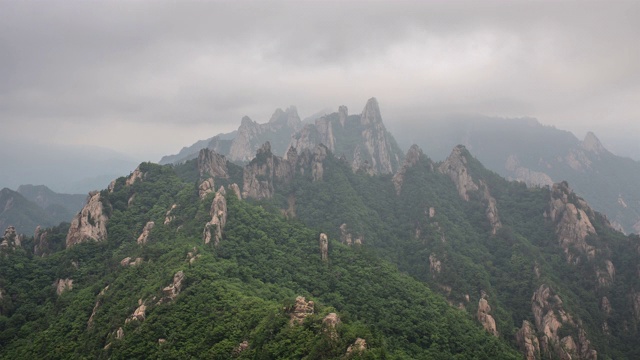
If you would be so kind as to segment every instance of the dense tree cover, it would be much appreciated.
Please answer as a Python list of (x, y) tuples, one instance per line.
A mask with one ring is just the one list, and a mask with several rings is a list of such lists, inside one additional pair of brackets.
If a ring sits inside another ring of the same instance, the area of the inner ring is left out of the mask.
[[(485, 214), (486, 202), (481, 191), (472, 192), (468, 202), (461, 199), (452, 180), (435, 170), (438, 165), (425, 156), (406, 172), (400, 194), (396, 195), (389, 176), (374, 177), (352, 172), (347, 164), (331, 157), (325, 161), (323, 180), (316, 182), (299, 175), (292, 185), (280, 187), (281, 197), (273, 201), (285, 208), (284, 199), (294, 193), (298, 218), (310, 227), (317, 228), (338, 237), (340, 224), (346, 223), (350, 232), (364, 235), (367, 248), (442, 294), (453, 304), (466, 308), (469, 314), (475, 315), (480, 294), (487, 293), (501, 338), (514, 343), (515, 333), (525, 320), (533, 321), (531, 299), (534, 292), (541, 284), (550, 285), (563, 299), (565, 309), (578, 318), (602, 357), (637, 358), (639, 349), (632, 339), (638, 335), (631, 300), (634, 290), (639, 288), (637, 273), (639, 262), (633, 237), (627, 237), (611, 229), (602, 215), (595, 213), (593, 223), (598, 235), (587, 240), (599, 249), (596, 259), (591, 261), (585, 257), (576, 265), (569, 264), (558, 242), (554, 226), (544, 215), (548, 208), (551, 194), (549, 188), (527, 188), (523, 183), (509, 182), (484, 167), (465, 150), (470, 174), (476, 182), (483, 182), (497, 202), (502, 228), (493, 236)], [(609, 258), (616, 266), (616, 276), (612, 286), (599, 286), (595, 270), (605, 268), (604, 260)], [(602, 296), (607, 296), (616, 310), (612, 315), (605, 315), (601, 307)], [(603, 320), (608, 321), (609, 333), (603, 331)], [(440, 262), (438, 271), (431, 263), (432, 259)]]
[[(0, 358), (272, 358), (413, 358), (470, 359), (519, 358), (518, 354), (502, 340), (490, 336), (466, 313), (452, 307), (424, 283), (400, 272), (395, 264), (382, 259), (372, 247), (348, 247), (338, 242), (335, 233), (331, 235), (328, 262), (322, 262), (318, 242), (321, 227), (309, 227), (296, 220), (287, 220), (265, 206), (227, 196), (228, 216), (223, 239), (218, 247), (203, 244), (202, 231), (206, 222), (210, 220), (209, 209), (214, 194), (201, 201), (197, 196), (197, 182), (181, 180), (174, 167), (140, 164), (144, 177), (130, 185), (125, 184), (125, 178), (118, 179), (112, 192), (101, 192), (104, 210), (109, 216), (107, 241), (83, 243), (42, 257), (34, 256), (30, 247), (4, 251), (0, 257)], [(315, 311), (300, 325), (290, 325), (289, 314), (295, 298), (300, 295), (316, 302)], [(179, 270), (185, 274), (181, 291), (174, 300), (168, 300), (163, 290)], [(335, 311), (342, 320), (333, 334), (323, 322), (324, 316)], [(366, 339), (368, 350), (346, 356), (347, 348), (358, 338)], [(148, 221), (156, 222), (146, 244), (137, 244), (136, 239)], [(73, 288), (57, 296), (54, 284), (59, 279), (73, 279)], [(147, 306), (144, 320), (128, 320), (141, 303)], [(58, 249), (68, 225), (52, 231)], [(142, 259), (142, 264), (134, 266), (120, 264), (125, 257)], [(166, 213), (175, 203), (174, 220), (164, 225)], [(377, 212), (373, 209), (354, 218), (363, 220)], [(386, 232), (377, 233), (378, 243), (385, 243)], [(385, 180), (378, 180), (368, 191), (384, 185)], [(363, 226), (352, 228), (372, 235), (371, 231)], [(243, 340), (249, 345), (245, 351), (238, 351)], [(124, 336), (117, 339), (120, 327)]]

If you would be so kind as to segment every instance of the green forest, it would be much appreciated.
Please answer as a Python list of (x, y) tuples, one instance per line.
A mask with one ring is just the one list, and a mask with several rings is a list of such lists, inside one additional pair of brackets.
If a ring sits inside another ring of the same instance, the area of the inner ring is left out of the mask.
[[(464, 201), (450, 178), (437, 170), (439, 165), (421, 153), (418, 163), (406, 169), (399, 193), (394, 187), (391, 175), (370, 176), (361, 171), (354, 173), (348, 163), (330, 153), (323, 162), (323, 179), (314, 181), (310, 171), (297, 170), (291, 182), (274, 182), (275, 194), (264, 200), (240, 199), (229, 189), (232, 182), (243, 187), (242, 168), (228, 162), (229, 176), (215, 180), (215, 190), (225, 187), (226, 219), (218, 246), (203, 241), (203, 230), (210, 219), (216, 191), (199, 198), (200, 173), (195, 159), (180, 165), (140, 164), (141, 179), (129, 185), (127, 176), (116, 180), (112, 188), (100, 191), (102, 211), (108, 218), (106, 239), (64, 246), (69, 223), (47, 229), (46, 252), (41, 257), (33, 251), (40, 240), (27, 236), (19, 247), (0, 248), (0, 359), (90, 359), (156, 358), (161, 359), (209, 358), (219, 359), (518, 359), (524, 356), (516, 338), (523, 321), (536, 322), (531, 296), (544, 284), (552, 289), (553, 309), (557, 315), (570, 314), (571, 319), (558, 329), (558, 337), (578, 340), (583, 331), (601, 359), (640, 359), (634, 293), (640, 286), (637, 235), (626, 236), (612, 229), (602, 214), (586, 212), (597, 234), (587, 237), (588, 245), (596, 249), (594, 257), (575, 250), (576, 261), (569, 263), (558, 239), (555, 223), (546, 216), (554, 196), (550, 188), (528, 188), (522, 183), (510, 182), (489, 171), (465, 150), (464, 156), (470, 176), (481, 186)], [(487, 200), (482, 188), (496, 201), (502, 226), (494, 233), (486, 217)], [(483, 300), (489, 303), (497, 334), (486, 331), (476, 315)], [(599, 272), (609, 261), (615, 265), (615, 276), (605, 286), (599, 280)], [(150, 220), (155, 224), (144, 242), (136, 241)], [(323, 259), (320, 234), (328, 235), (328, 255)], [(537, 358), (555, 358), (554, 353), (539, 351)], [(615, 311), (603, 311), (603, 296)], [(579, 205), (582, 200), (571, 194), (568, 201)], [(299, 303), (308, 307), (300, 314)]]

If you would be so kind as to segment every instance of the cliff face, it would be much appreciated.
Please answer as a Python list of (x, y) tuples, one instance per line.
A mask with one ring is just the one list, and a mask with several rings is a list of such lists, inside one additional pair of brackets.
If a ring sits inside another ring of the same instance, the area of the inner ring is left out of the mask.
[(392, 136), (387, 132), (382, 121), (378, 104), (376, 98), (370, 98), (360, 116), (349, 116), (347, 108), (343, 106), (339, 107), (339, 112), (328, 115), (316, 120), (314, 124), (308, 124), (300, 131), (293, 135), (290, 146), (300, 153), (306, 149), (313, 150), (318, 144), (323, 144), (332, 152), (339, 156), (344, 155), (351, 163), (354, 171), (362, 170), (370, 174), (384, 174), (393, 173), (399, 168), (402, 161), (403, 155)]
[(14, 226), (10, 226), (6, 228), (2, 240), (0, 244), (0, 248), (5, 249), (15, 249), (21, 247), (22, 237), (18, 235)]
[(199, 173), (201, 178), (211, 177), (216, 178), (228, 178), (227, 160), (224, 156), (217, 153), (209, 149), (202, 149), (199, 153), (197, 163)]
[[(580, 322), (575, 320), (570, 314), (565, 311), (561, 298), (553, 292), (549, 286), (542, 284), (534, 293), (532, 297), (532, 311), (535, 321), (535, 325), (540, 336), (538, 340), (542, 352), (546, 357), (565, 359), (580, 359), (597, 360), (597, 352), (592, 347)], [(524, 322), (522, 328), (518, 333), (517, 338), (521, 347), (527, 348), (527, 359), (531, 353), (536, 354), (537, 348), (530, 322)], [(576, 329), (576, 335), (561, 336), (559, 331), (563, 326)]]
[(106, 239), (107, 235), (106, 225), (108, 218), (105, 213), (99, 192), (90, 192), (87, 203), (79, 213), (73, 219), (66, 238), (66, 248), (70, 247), (76, 244), (90, 240), (101, 241)]
[(233, 161), (248, 161), (252, 158), (259, 146), (266, 141), (270, 141), (274, 146), (274, 151), (278, 154), (284, 154), (287, 148), (292, 134), (299, 129), (302, 124), (298, 115), (296, 108), (292, 106), (285, 110), (277, 109), (272, 116), (269, 122), (264, 124), (259, 124), (246, 117), (243, 118), (235, 139), (233, 139), (229, 152), (229, 159)]
[(471, 156), (464, 146), (458, 145), (453, 150), (450, 155), (438, 168), (439, 172), (448, 176), (455, 184), (461, 198), (466, 201), (469, 201), (469, 193), (477, 191), (481, 191), (482, 200), (486, 207), (485, 215), (491, 227), (492, 234), (496, 234), (497, 230), (501, 228), (502, 224), (498, 212), (496, 199), (490, 193), (487, 184), (482, 180), (475, 181), (469, 172), (468, 161), (467, 157)]
[(213, 240), (214, 246), (218, 246), (220, 241), (222, 238), (223, 231), (226, 224), (227, 216), (227, 205), (225, 197), (226, 193), (224, 187), (220, 187), (215, 196), (211, 205), (210, 214), (212, 218), (205, 226), (203, 233), (203, 239), (205, 244), (207, 244)]
[(573, 193), (566, 182), (563, 182), (553, 185), (549, 206), (544, 216), (555, 224), (556, 232), (559, 244), (563, 248), (568, 262), (576, 264), (579, 260), (579, 255), (585, 254), (590, 261), (595, 257), (596, 251), (595, 247), (587, 243), (588, 236), (593, 235), (597, 235), (596, 231), (590, 220), (590, 215), (593, 216), (593, 212), (586, 202)]
[(243, 181), (243, 198), (249, 198), (261, 199), (273, 197), (274, 189), (274, 183), (279, 181), (288, 182), (293, 178), (293, 173), (292, 166), (290, 162), (274, 155), (271, 151), (271, 144), (267, 141), (258, 151), (255, 158), (244, 168)]
[(403, 165), (393, 177), (392, 180), (397, 194), (400, 194), (406, 172), (412, 167), (418, 164), (421, 158), (425, 156), (421, 148), (415, 144), (410, 147), (404, 159)]

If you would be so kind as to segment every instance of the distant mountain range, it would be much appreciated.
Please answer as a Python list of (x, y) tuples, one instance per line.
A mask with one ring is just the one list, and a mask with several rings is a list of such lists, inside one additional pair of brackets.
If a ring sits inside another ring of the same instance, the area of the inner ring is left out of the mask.
[(0, 191), (0, 228), (5, 228), (10, 225), (14, 226), (19, 234), (33, 234), (37, 226), (44, 228), (56, 225), (62, 222), (70, 222), (75, 215), (83, 206), (86, 200), (86, 195), (76, 194), (60, 194), (53, 191), (43, 185), (22, 185), (15, 191), (5, 188)]
[[(494, 161), (524, 181), (509, 181), (484, 166), (465, 145), (455, 145), (444, 159), (434, 161), (416, 144), (403, 154), (383, 123), (377, 100), (370, 99), (360, 114), (349, 114), (345, 106), (304, 125), (293, 108), (278, 111), (267, 125), (245, 119), (224, 155), (206, 147), (199, 150), (195, 158), (168, 165), (145, 163), (113, 180), (104, 190), (91, 192), (82, 208), (68, 224), (39, 230), (32, 236), (19, 236), (13, 226), (6, 229), (0, 245), (0, 359), (33, 358), (156, 358), (455, 359), (640, 359), (640, 236), (619, 233), (610, 221), (574, 192), (566, 180), (549, 184), (550, 170), (571, 168), (593, 178), (609, 164), (620, 166), (590, 133), (583, 141), (572, 141), (572, 135), (525, 120), (508, 123), (488, 119), (481, 130), (469, 129), (466, 143), (478, 150), (474, 139), (480, 135), (496, 141), (484, 147), (511, 151)], [(57, 198), (42, 188), (26, 187), (21, 190), (44, 205)], [(19, 203), (32, 204), (21, 195), (6, 189), (5, 209)], [(529, 129), (526, 136), (511, 138), (511, 127)], [(543, 158), (545, 172), (530, 169)], [(531, 159), (524, 156), (537, 147), (538, 151)]]
[[(531, 186), (545, 186), (561, 181), (568, 181), (577, 194), (584, 197), (597, 210), (607, 215), (615, 227), (626, 233), (640, 233), (640, 162), (613, 154), (604, 148), (594, 133), (589, 133), (582, 141), (570, 132), (543, 125), (533, 118), (508, 119), (477, 116), (469, 117), (453, 117), (421, 123), (413, 127), (400, 128), (398, 132), (399, 146), (385, 128), (365, 130), (353, 125), (358, 123), (357, 116), (349, 115), (346, 107), (341, 106), (339, 111), (316, 118), (313, 123), (302, 124), (294, 106), (284, 111), (277, 109), (268, 123), (258, 124), (245, 116), (238, 130), (228, 134), (221, 134), (186, 147), (178, 154), (162, 157), (161, 164), (180, 163), (197, 157), (199, 149), (208, 148), (238, 163), (246, 162), (265, 141), (270, 141), (274, 153), (284, 157), (291, 146), (296, 149), (311, 148), (321, 142), (338, 156), (343, 156), (358, 168), (373, 161), (382, 161), (382, 167), (379, 163), (371, 164), (373, 173), (394, 173), (403, 156), (400, 147), (408, 148), (413, 143), (419, 144), (428, 155), (437, 160), (445, 159), (452, 147), (462, 143), (488, 168), (509, 179), (521, 181)], [(378, 118), (377, 102), (372, 98), (362, 114), (370, 110)], [(373, 149), (375, 136), (381, 136), (382, 149)]]

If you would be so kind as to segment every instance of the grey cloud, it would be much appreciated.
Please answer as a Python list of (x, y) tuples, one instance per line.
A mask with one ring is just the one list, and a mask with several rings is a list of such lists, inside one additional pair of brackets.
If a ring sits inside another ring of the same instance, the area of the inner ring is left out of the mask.
[[(535, 116), (545, 123), (555, 123), (571, 130), (597, 127), (601, 117), (612, 116), (627, 122), (640, 117), (637, 107), (640, 82), (639, 6), (638, 2), (529, 2), (525, 1), (387, 2), (181, 2), (167, 1), (113, 2), (59, 1), (37, 2), (11, 0), (0, 3), (0, 47), (5, 50), (0, 58), (0, 117), (2, 129), (46, 139), (51, 133), (39, 133), (33, 127), (48, 122), (71, 141), (82, 138), (81, 129), (100, 128), (104, 138), (92, 133), (96, 144), (134, 151), (129, 143), (109, 142), (120, 132), (149, 131), (154, 125), (163, 126), (162, 134), (174, 133), (183, 127), (185, 139), (163, 140), (175, 148), (210, 136), (246, 115), (265, 122), (275, 107), (297, 105), (303, 117), (324, 107), (345, 104), (357, 112), (369, 96), (378, 97), (385, 117), (401, 123), (422, 113), (469, 112), (508, 116)], [(171, 149), (157, 148), (158, 157)], [(211, 129), (212, 134), (200, 134), (203, 128)], [(103, 125), (118, 122), (117, 128)]]

